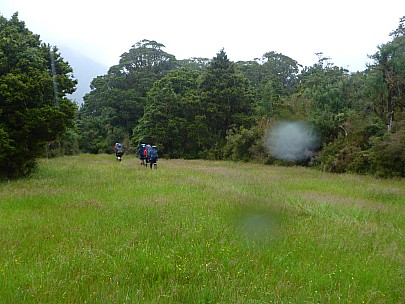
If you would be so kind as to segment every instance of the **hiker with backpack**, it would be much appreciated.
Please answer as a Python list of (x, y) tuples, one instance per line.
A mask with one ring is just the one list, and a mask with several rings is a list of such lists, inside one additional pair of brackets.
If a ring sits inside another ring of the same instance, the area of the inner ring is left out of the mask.
[(116, 143), (114, 147), (115, 152), (116, 156), (116, 160), (119, 161), (121, 161), (123, 155), (125, 151), (123, 145), (120, 143)]
[(156, 146), (152, 146), (149, 152), (148, 160), (150, 164), (150, 168), (152, 169), (152, 165), (155, 169), (157, 169), (158, 151), (157, 147)]
[(146, 146), (145, 144), (141, 144), (138, 150), (140, 162), (140, 165), (145, 166), (146, 166), (146, 162), (147, 156)]
[(144, 154), (146, 165), (147, 168), (149, 161), (149, 156), (151, 148), (151, 145), (147, 144), (145, 148)]

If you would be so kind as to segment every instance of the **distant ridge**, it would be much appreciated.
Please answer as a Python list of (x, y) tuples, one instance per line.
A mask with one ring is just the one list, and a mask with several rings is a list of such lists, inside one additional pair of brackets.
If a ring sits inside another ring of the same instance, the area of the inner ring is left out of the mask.
[(95, 77), (103, 75), (107, 73), (109, 67), (105, 66), (82, 54), (69, 48), (70, 47), (60, 46), (59, 51), (64, 60), (70, 63), (71, 68), (72, 66), (74, 78), (78, 80), (78, 83), (76, 87), (76, 91), (67, 97), (79, 104), (80, 106), (83, 102), (83, 97), (86, 93), (90, 92), (90, 83)]

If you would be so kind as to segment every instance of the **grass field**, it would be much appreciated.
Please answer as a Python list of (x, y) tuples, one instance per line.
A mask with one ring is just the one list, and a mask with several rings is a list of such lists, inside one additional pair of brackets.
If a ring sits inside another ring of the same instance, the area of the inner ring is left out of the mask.
[(226, 162), (173, 160), (159, 160), (158, 171), (141, 167), (133, 157), (125, 156), (120, 164), (108, 155), (81, 155), (40, 161), (38, 172), (29, 179), (0, 182), (0, 303), (405, 303), (405, 180), (384, 180), (352, 175), (334, 175), (299, 167), (277, 167)]

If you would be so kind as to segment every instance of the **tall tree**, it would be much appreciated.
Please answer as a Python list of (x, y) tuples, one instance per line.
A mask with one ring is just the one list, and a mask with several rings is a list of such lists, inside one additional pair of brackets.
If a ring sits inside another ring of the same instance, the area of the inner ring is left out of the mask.
[(144, 39), (132, 46), (132, 47), (129, 51), (122, 54), (118, 65), (111, 68), (110, 73), (121, 79), (122, 83), (121, 82), (122, 87), (127, 89), (129, 88), (134, 89), (143, 96), (151, 89), (155, 81), (163, 77), (167, 72), (175, 67), (176, 63), (176, 59), (174, 55), (169, 54), (162, 49), (166, 46), (158, 42)]
[(261, 59), (262, 65), (262, 75), (264, 75), (264, 80), (280, 84), (280, 91), (277, 93), (281, 96), (285, 96), (290, 95), (296, 91), (298, 84), (298, 74), (300, 65), (296, 61), (289, 57), (280, 53), (272, 52), (265, 53)]
[(237, 70), (241, 71), (249, 81), (253, 89), (257, 89), (261, 84), (263, 81), (264, 77), (262, 68), (262, 64), (256, 59), (257, 60), (245, 61), (240, 61), (236, 62), (236, 66)]
[[(305, 105), (294, 105), (308, 113), (306, 119), (314, 123), (317, 127), (322, 137), (322, 141), (327, 142), (334, 140), (341, 131), (341, 125), (346, 116), (346, 113), (351, 106), (351, 102), (347, 95), (346, 87), (349, 81), (349, 77), (347, 71), (342, 68), (336, 66), (330, 62), (330, 58), (324, 57), (322, 53), (318, 53), (318, 62), (309, 67), (305, 67), (299, 77), (300, 81), (300, 90), (298, 94), (300, 100), (306, 103)], [(293, 100), (298, 96), (294, 96)]]
[(374, 85), (376, 96), (375, 108), (380, 117), (385, 120), (389, 130), (392, 130), (395, 114), (395, 112), (405, 110), (405, 25), (405, 16), (400, 19), (400, 23), (397, 29), (391, 33), (392, 41), (389, 42), (378, 47), (378, 52), (370, 57), (374, 60), (374, 64), (370, 66), (373, 75), (375, 80)]
[(198, 100), (196, 96), (198, 72), (187, 68), (182, 68), (171, 71), (167, 76), (156, 82), (148, 95), (148, 100), (144, 115), (140, 120), (134, 131), (133, 141), (135, 145), (142, 143), (148, 143), (157, 145), (162, 154), (171, 157), (180, 157), (195, 158), (199, 152), (203, 139), (206, 135), (206, 128), (199, 123), (201, 119), (201, 112)]
[(208, 128), (212, 136), (212, 144), (221, 145), (226, 136), (227, 130), (234, 128), (238, 128), (241, 126), (250, 126), (253, 112), (253, 93), (248, 81), (241, 73), (237, 71), (234, 63), (229, 60), (223, 48), (212, 60), (207, 68), (201, 76), (199, 86), (199, 90), (202, 108), (207, 120)]
[(280, 109), (282, 110), (283, 106), (283, 100), (297, 91), (298, 85), (298, 75), (300, 65), (293, 59), (283, 54), (272, 51), (270, 52), (266, 52), (261, 58), (257, 58), (253, 61), (243, 62), (238, 62), (237, 65), (238, 69), (242, 71), (250, 81), (256, 93), (255, 95), (256, 103), (255, 103), (257, 114), (261, 117), (267, 118), (279, 115)]
[(76, 105), (64, 96), (74, 92), (77, 81), (73, 79), (71, 67), (63, 59), (56, 49), (41, 42), (40, 38), (25, 27), (25, 23), (19, 20), (17, 12), (8, 20), (0, 15), (0, 145), (0, 172), (9, 177), (28, 175), (36, 162), (36, 158), (43, 153), (45, 144), (58, 138), (65, 130), (67, 126), (72, 125), (76, 109)]

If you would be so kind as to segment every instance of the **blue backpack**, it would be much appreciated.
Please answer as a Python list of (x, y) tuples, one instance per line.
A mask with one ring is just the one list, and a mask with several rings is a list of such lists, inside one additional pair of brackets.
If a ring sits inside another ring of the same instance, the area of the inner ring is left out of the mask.
[(145, 144), (141, 144), (139, 149), (138, 151), (140, 158), (144, 158), (144, 152), (146, 148), (146, 145)]
[(149, 158), (152, 160), (157, 160), (158, 158), (158, 151), (156, 146), (152, 146), (150, 151), (149, 154)]
[(124, 153), (124, 149), (122, 145), (123, 144), (118, 144), (116, 148), (117, 155), (118, 154), (123, 154)]

